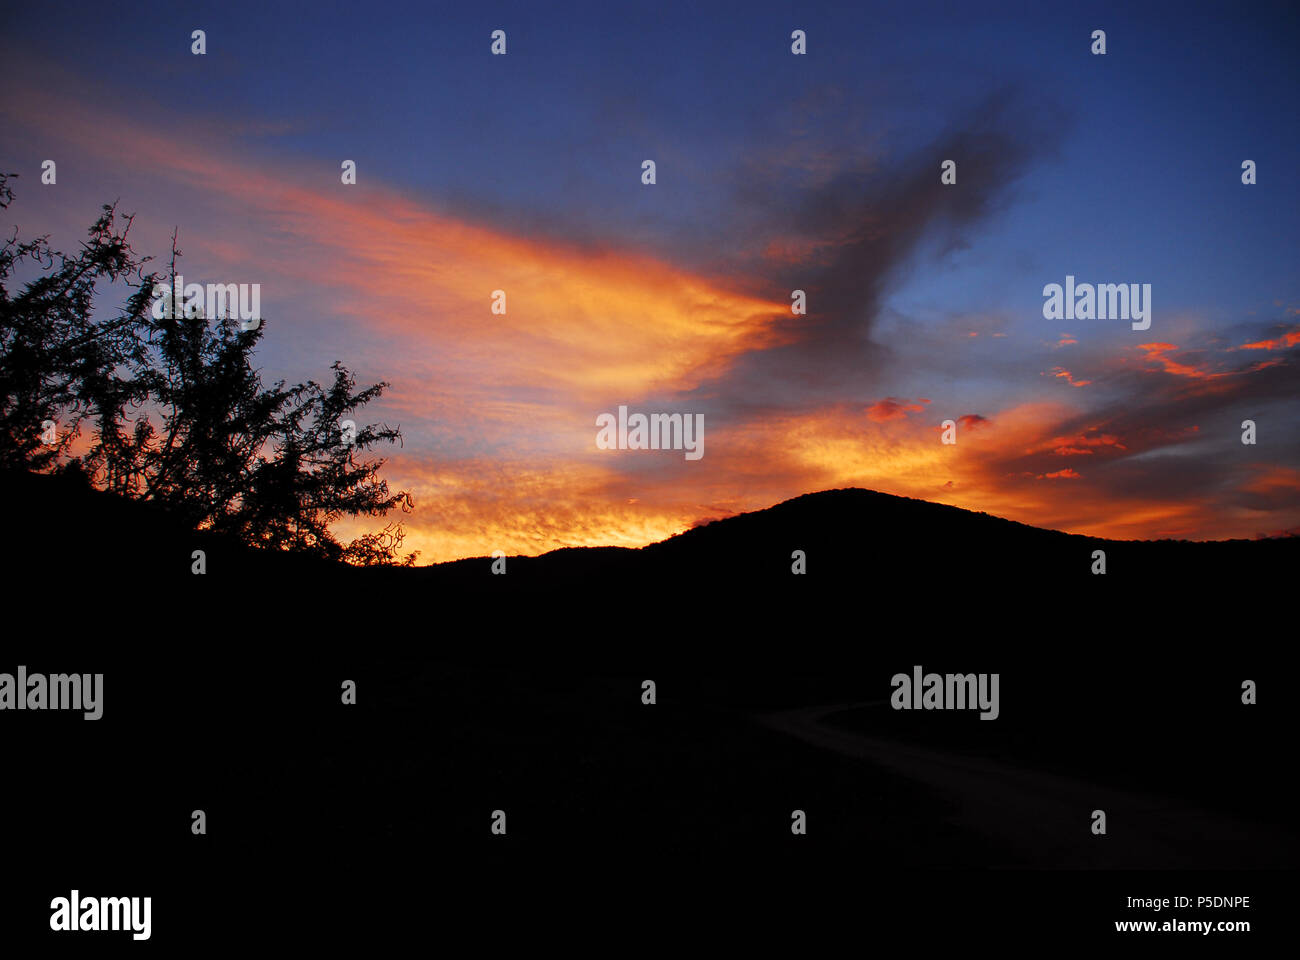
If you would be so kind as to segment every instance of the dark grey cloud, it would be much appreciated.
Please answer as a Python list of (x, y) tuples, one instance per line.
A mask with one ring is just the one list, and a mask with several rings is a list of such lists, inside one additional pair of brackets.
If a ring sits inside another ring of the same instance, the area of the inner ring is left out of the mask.
[[(779, 331), (790, 343), (741, 358), (722, 383), (709, 386), (719, 405), (737, 412), (773, 407), (788, 411), (857, 395), (869, 397), (869, 377), (891, 359), (891, 350), (870, 338), (889, 291), (925, 251), (942, 256), (969, 243), (981, 224), (1015, 200), (1015, 183), (1057, 148), (1069, 123), (1060, 110), (1050, 109), (1013, 90), (1002, 90), (923, 145), (882, 161), (845, 159), (844, 170), (803, 191), (784, 181), (789, 171), (777, 170), (767, 182), (758, 171), (750, 171), (736, 200), (750, 209), (741, 219), (751, 224), (753, 252), (765, 250), (769, 242), (795, 243), (808, 254), (801, 262), (743, 261), (736, 273), (765, 278), (752, 292), (786, 302), (792, 289), (806, 290), (810, 313), (783, 318)], [(949, 159), (957, 161), (957, 185), (940, 183), (940, 163)]]

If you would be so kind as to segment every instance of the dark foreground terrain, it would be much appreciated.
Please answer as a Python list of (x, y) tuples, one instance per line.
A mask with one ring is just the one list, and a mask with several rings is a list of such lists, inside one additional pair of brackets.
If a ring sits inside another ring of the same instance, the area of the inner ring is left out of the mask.
[[(30, 505), (7, 516), (9, 610), (0, 671), (104, 673), (103, 719), (46, 711), (0, 712), (8, 748), (3, 792), (6, 861), (22, 865), (4, 907), (26, 927), (69, 891), (154, 897), (154, 941), (187, 944), (194, 929), (236, 944), (252, 932), (317, 943), (468, 931), (482, 949), (525, 931), (559, 930), (577, 942), (618, 921), (612, 951), (692, 914), (752, 932), (854, 917), (873, 938), (891, 927), (929, 936), (983, 930), (967, 942), (1115, 940), (1113, 921), (1154, 917), (1126, 907), (1127, 896), (1254, 895), (1257, 922), (1282, 926), (1300, 846), (1291, 811), (1296, 675), (1288, 612), (1300, 540), (1127, 544), (1067, 536), (964, 511), (857, 490), (825, 492), (703, 527), (643, 550), (573, 550), (509, 561), (498, 577), (487, 558), (412, 570), (356, 570), (255, 553), (177, 527), (170, 518), (55, 477), (5, 477), (2, 502)], [(924, 672), (999, 674), (999, 717), (983, 722), (975, 710), (892, 710), (892, 676)], [(191, 550), (206, 551), (208, 574), (191, 575)], [(190, 833), (192, 810), (207, 812), (207, 836)], [(1107, 575), (1090, 574), (1093, 550), (1107, 551)], [(794, 549), (807, 552), (807, 575), (790, 574)], [(1258, 704), (1241, 703), (1245, 680), (1258, 684)], [(807, 835), (791, 833), (794, 810), (806, 813)], [(1093, 811), (1105, 810), (1107, 834), (1092, 833)], [(356, 704), (341, 703), (343, 682), (356, 683)], [(496, 810), (506, 813), (506, 835), (490, 832)], [(642, 703), (644, 680), (656, 683), (656, 704)]]

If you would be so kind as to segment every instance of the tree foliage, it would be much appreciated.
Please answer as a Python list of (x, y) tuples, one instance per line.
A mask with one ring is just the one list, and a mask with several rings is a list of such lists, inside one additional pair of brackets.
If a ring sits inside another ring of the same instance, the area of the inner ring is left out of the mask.
[[(152, 310), (157, 288), (175, 279), (178, 251), (174, 242), (168, 275), (144, 272), (151, 258), (138, 256), (128, 241), (132, 220), (107, 204), (75, 255), (52, 250), (46, 237), (20, 242), (16, 232), (0, 249), (0, 468), (40, 471), (80, 469), (96, 486), (120, 495), (159, 503), (197, 528), (230, 534), (251, 546), (303, 552), (356, 564), (414, 563), (415, 553), (398, 560), (404, 531), (396, 523), (344, 545), (331, 534), (330, 526), (343, 517), (384, 516), (395, 507), (412, 509), (410, 495), (391, 491), (379, 472), (385, 460), (362, 457), (377, 444), (400, 442), (400, 430), (378, 425), (358, 426), (350, 418), (389, 386), (383, 382), (359, 389), (349, 369), (336, 362), (327, 383), (264, 384), (251, 355), (267, 329), (265, 321), (246, 331), (236, 319), (170, 312), (160, 320)], [(8, 287), (21, 268), (38, 274), (14, 294)], [(11, 204), (10, 175), (0, 174), (0, 209)], [(121, 302), (114, 310), (101, 309), (106, 286)]]

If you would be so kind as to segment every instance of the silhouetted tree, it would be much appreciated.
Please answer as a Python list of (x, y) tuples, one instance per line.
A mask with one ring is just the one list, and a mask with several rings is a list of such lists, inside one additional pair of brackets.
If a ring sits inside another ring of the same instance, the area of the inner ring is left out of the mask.
[[(333, 365), (333, 382), (265, 386), (250, 357), (267, 324), (245, 331), (235, 319), (170, 310), (155, 318), (152, 308), (161, 277), (143, 271), (150, 258), (137, 256), (127, 239), (132, 220), (106, 205), (77, 255), (51, 250), (45, 237), (20, 243), (16, 233), (0, 250), (0, 467), (39, 470), (76, 468), (96, 485), (120, 495), (158, 502), (199, 528), (225, 532), (255, 546), (304, 552), (357, 564), (396, 563), (404, 532), (394, 524), (345, 545), (334, 539), (329, 526), (344, 516), (383, 516), (395, 507), (412, 508), (410, 495), (391, 491), (379, 475), (384, 459), (359, 459), (373, 445), (401, 440), (400, 430), (374, 425), (344, 429), (351, 415), (382, 394), (387, 382), (357, 390), (355, 378), (340, 362)], [(108, 316), (96, 315), (97, 293), (103, 284), (116, 284), (128, 290), (123, 307)], [(11, 297), (6, 283), (24, 261), (42, 274)], [(13, 201), (7, 175), (0, 175), (0, 208)], [(177, 250), (173, 239), (170, 279), (174, 282)], [(50, 421), (58, 424), (53, 444), (48, 442)]]

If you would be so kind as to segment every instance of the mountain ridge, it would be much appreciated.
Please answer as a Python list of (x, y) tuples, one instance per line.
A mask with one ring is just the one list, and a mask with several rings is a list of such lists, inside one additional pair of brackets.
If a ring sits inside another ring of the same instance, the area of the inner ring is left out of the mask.
[[(638, 571), (665, 576), (684, 570), (719, 573), (726, 579), (791, 576), (801, 550), (808, 576), (851, 577), (866, 572), (882, 577), (917, 564), (928, 570), (1042, 578), (1066, 575), (1093, 576), (1094, 551), (1105, 551), (1106, 575), (1125, 577), (1137, 568), (1146, 575), (1161, 571), (1191, 576), (1271, 576), (1300, 559), (1300, 537), (1217, 540), (1115, 540), (1042, 528), (980, 511), (849, 486), (800, 495), (768, 507), (713, 520), (641, 547), (565, 546), (534, 556), (506, 556), (506, 572), (566, 579)], [(0, 479), (9, 503), (25, 505), (9, 512), (10, 537), (31, 549), (34, 565), (53, 562), (74, 545), (85, 552), (107, 547), (140, 569), (190, 576), (190, 553), (198, 548), (248, 569), (296, 570), (312, 576), (395, 573), (405, 576), (440, 577), (466, 582), (490, 574), (491, 556), (468, 557), (405, 568), (354, 568), (302, 556), (257, 550), (208, 532), (189, 530), (175, 517), (152, 505), (91, 488), (84, 480), (63, 475), (9, 473)]]

